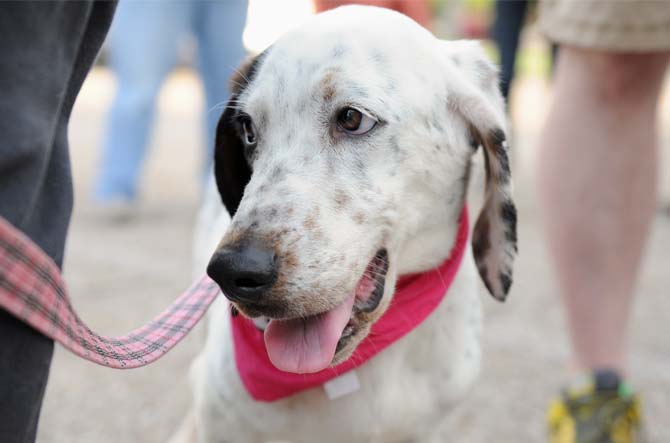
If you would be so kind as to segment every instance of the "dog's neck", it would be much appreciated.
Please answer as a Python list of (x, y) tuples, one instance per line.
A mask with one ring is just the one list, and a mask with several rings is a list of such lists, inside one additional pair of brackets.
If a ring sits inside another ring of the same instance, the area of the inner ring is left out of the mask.
[(398, 275), (402, 275), (426, 271), (434, 268), (444, 261), (450, 254), (453, 247), (458, 229), (458, 221), (464, 206), (444, 208), (437, 214), (431, 214), (426, 219), (435, 221), (407, 239), (404, 243), (398, 258)]
[(437, 179), (431, 182), (428, 190), (424, 189), (421, 194), (414, 197), (422, 201), (416, 201), (416, 206), (402, 216), (404, 220), (409, 221), (406, 225), (412, 226), (411, 231), (406, 233), (399, 249), (400, 253), (397, 259), (397, 272), (399, 276), (407, 274), (427, 271), (438, 266), (448, 257), (451, 252), (459, 226), (459, 220), (467, 202), (467, 194), (471, 172), (471, 159), (467, 159), (457, 163), (467, 165), (464, 169), (457, 168), (451, 172), (447, 171)]

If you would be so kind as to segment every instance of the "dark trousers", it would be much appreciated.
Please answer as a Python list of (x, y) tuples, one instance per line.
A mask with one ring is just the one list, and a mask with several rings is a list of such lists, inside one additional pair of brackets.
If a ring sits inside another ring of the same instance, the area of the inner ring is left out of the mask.
[[(526, 17), (530, 1), (528, 0), (496, 0), (495, 5), (495, 18), (491, 31), (491, 35), (499, 49), (500, 57), (500, 86), (503, 96), (507, 102), (509, 95), (511, 84), (515, 75), (515, 65), (520, 36)], [(552, 71), (555, 65), (555, 61), (558, 54), (558, 45), (554, 43), (551, 46)]]
[[(73, 203), (73, 193), (67, 139), (67, 127), (73, 103), (103, 41), (112, 19), (116, 2), (82, 2), (0, 2), (0, 215), (25, 233), (61, 266), (66, 235)], [(34, 441), (53, 350), (53, 342), (12, 317), (0, 308), (0, 442), (6, 443)]]
[(500, 85), (503, 96), (507, 100), (509, 94), (510, 86), (514, 76), (514, 70), (518, 45), (521, 31), (524, 23), (528, 5), (528, 0), (496, 0), (495, 5), (495, 18), (492, 30), (492, 36), (499, 48), (501, 69), (500, 78)]

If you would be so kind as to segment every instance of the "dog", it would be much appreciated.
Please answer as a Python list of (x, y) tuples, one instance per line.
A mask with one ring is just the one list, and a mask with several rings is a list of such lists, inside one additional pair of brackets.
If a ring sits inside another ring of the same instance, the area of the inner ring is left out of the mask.
[[(497, 71), (476, 41), (442, 41), (407, 17), (393, 11), (369, 6), (345, 6), (317, 15), (244, 64), (232, 82), (232, 94), (216, 130), (215, 175), (220, 197), (231, 219), (220, 222), (207, 272), (225, 293), (210, 309), (207, 343), (191, 369), (195, 403), (175, 441), (226, 442), (345, 442), (446, 441), (449, 432), (442, 424), (449, 409), (465, 395), (479, 373), (481, 313), (476, 271), (493, 298), (504, 301), (512, 282), (512, 266), (516, 252), (516, 211), (512, 198), (504, 103), (498, 88)], [(352, 371), (355, 383), (349, 379), (342, 395), (331, 395), (320, 385), (271, 401), (258, 401), (251, 396), (239, 370), (248, 356), (235, 354), (234, 322), (252, 320), (264, 336), (268, 359), (281, 372), (309, 375), (323, 373), (351, 361), (393, 304), (399, 277), (431, 272), (452, 255), (462, 223), (472, 159), (480, 146), (484, 154), (486, 174), (484, 201), (472, 232), (472, 248), (466, 248), (445, 297), (417, 327)]]

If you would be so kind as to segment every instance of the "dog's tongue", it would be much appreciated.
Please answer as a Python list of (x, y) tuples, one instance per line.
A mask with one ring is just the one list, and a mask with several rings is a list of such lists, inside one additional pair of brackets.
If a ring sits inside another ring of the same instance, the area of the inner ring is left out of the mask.
[(351, 316), (355, 293), (352, 293), (343, 303), (325, 313), (304, 319), (280, 320), (272, 320), (265, 330), (264, 339), (269, 358), (275, 367), (286, 372), (299, 373), (311, 373), (320, 371), (328, 367), (334, 356), (337, 344)]

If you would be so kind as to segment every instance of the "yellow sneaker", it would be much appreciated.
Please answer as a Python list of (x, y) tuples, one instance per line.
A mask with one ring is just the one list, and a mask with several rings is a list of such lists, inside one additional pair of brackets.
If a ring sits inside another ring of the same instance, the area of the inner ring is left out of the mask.
[(549, 443), (642, 443), (646, 441), (642, 425), (640, 400), (621, 379), (617, 373), (610, 370), (600, 370), (586, 376), (563, 391), (561, 397), (551, 403), (547, 414), (549, 437)]

